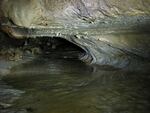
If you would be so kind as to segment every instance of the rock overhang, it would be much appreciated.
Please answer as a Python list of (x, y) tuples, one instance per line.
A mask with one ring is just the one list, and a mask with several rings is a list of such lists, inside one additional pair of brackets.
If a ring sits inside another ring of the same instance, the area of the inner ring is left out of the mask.
[[(39, 37), (49, 36), (52, 37), (61, 37), (75, 44), (80, 47), (86, 51), (87, 55), (82, 58), (84, 61), (96, 64), (107, 65), (114, 65), (118, 67), (123, 67), (129, 64), (131, 57), (128, 56), (136, 56), (144, 58), (149, 59), (150, 53), (149, 44), (150, 40), (149, 39), (150, 33), (149, 29), (150, 21), (150, 10), (148, 6), (150, 3), (149, 1), (137, 0), (127, 0), (123, 1), (109, 0), (96, 0), (92, 1), (88, 0), (69, 0), (65, 1), (43, 0), (24, 1), (16, 0), (14, 2), (7, 0), (1, 0), (3, 16), (9, 20), (5, 22), (1, 22), (1, 26), (3, 30), (16, 38)], [(27, 5), (23, 7), (19, 6), (23, 4)], [(6, 10), (4, 9), (9, 6), (12, 6)]]
[(149, 9), (150, 1), (148, 0), (126, 0), (122, 1), (114, 0), (66, 0), (12, 0), (14, 1), (8, 0), (1, 0), (1, 11), (4, 16), (9, 18), (12, 22), (19, 26), (28, 27), (51, 26), (64, 26), (68, 25), (75, 26), (73, 27), (84, 25), (82, 26), (87, 26), (93, 23), (97, 23), (97, 21), (107, 18), (116, 18), (122, 16), (128, 16), (149, 15), (150, 13), (150, 7)]

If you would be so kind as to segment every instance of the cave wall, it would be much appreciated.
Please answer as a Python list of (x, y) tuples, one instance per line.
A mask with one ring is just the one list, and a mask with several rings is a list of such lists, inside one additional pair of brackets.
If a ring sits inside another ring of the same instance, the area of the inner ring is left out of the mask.
[[(7, 26), (12, 27), (11, 31), (11, 35), (16, 38), (29, 37), (41, 37), (43, 36), (58, 37), (64, 38), (69, 41), (77, 45), (86, 51), (87, 55), (86, 55), (81, 59), (90, 63), (114, 65), (120, 67), (124, 66), (129, 64), (131, 60), (135, 59), (135, 57), (140, 57), (143, 59), (150, 60), (150, 32), (149, 28), (150, 22), (150, 0), (12, 0), (1, 0), (0, 3), (0, 13), (1, 23), (3, 23), (2, 19), (3, 17), (7, 18), (12, 23)], [(12, 25), (17, 25), (13, 28)], [(8, 30), (5, 31), (8, 32)]]
[(86, 24), (90, 23), (95, 22), (100, 19), (108, 17), (109, 18), (116, 17), (124, 15), (125, 16), (146, 15), (150, 15), (150, 1), (148, 0), (12, 0), (1, 0), (0, 3), (2, 12), (4, 13), (5, 17), (7, 17), (12, 20), (14, 24), (21, 26), (30, 27), (41, 25), (42, 26), (50, 26), (54, 24), (61, 24), (65, 25), (68, 24), (72, 24), (72, 22), (74, 22), (73, 24), (77, 24), (82, 23)]

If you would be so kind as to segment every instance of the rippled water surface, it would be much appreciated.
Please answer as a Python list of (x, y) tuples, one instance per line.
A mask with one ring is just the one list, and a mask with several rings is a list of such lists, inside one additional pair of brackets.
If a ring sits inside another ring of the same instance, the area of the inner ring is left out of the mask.
[(4, 78), (7, 83), (17, 89), (22, 90), (26, 92), (20, 99), (15, 102), (13, 109), (26, 109), (27, 112), (38, 113), (149, 113), (150, 111), (150, 77), (149, 73), (145, 72), (134, 72), (124, 71), (119, 69), (115, 69), (110, 67), (94, 67), (86, 65), (80, 61), (75, 59), (65, 59), (43, 58), (38, 58), (34, 60), (27, 63), (22, 64), (13, 68), (8, 76)]

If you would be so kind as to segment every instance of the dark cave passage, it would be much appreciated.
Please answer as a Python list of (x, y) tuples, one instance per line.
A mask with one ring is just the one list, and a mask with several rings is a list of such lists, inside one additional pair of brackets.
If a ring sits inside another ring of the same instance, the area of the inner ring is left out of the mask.
[(36, 39), (32, 38), (26, 39), (24, 44), (25, 48), (38, 48), (40, 50), (40, 54), (46, 56), (50, 57), (67, 58), (77, 58), (81, 55), (84, 55), (85, 53), (85, 51), (83, 49), (76, 45), (70, 42), (65, 39), (58, 37), (37, 37)]
[(67, 40), (60, 37), (41, 37), (33, 38), (17, 39), (8, 36), (8, 35), (1, 32), (0, 47), (1, 51), (0, 49), (1, 58), (2, 56), (7, 57), (7, 56), (9, 57), (11, 56), (15, 58), (16, 54), (17, 56), (30, 55), (38, 55), (46, 57), (61, 58), (73, 58), (77, 59), (81, 56), (85, 54), (85, 52), (83, 49), (76, 45), (68, 41)]

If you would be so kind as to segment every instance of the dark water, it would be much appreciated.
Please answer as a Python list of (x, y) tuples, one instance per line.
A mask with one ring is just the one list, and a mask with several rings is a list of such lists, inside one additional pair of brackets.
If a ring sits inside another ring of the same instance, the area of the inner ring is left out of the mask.
[(20, 99), (16, 101), (12, 109), (26, 109), (27, 112), (32, 113), (150, 113), (150, 76), (148, 72), (124, 71), (120, 69), (116, 69), (109, 67), (94, 67), (86, 65), (80, 61), (75, 59), (67, 59), (45, 58), (38, 58), (34, 60), (15, 67), (11, 70), (11, 74), (4, 78), (5, 82), (17, 89), (22, 90), (26, 92)]

